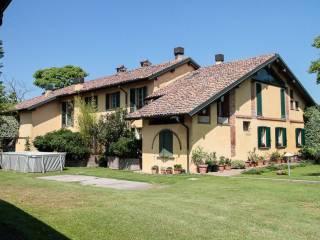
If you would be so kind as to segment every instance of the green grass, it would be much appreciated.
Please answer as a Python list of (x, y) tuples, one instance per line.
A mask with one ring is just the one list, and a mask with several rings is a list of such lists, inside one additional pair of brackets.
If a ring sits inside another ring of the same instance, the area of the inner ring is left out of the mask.
[[(291, 176), (285, 175), (277, 175), (277, 171), (260, 171), (261, 174), (257, 175), (256, 174), (252, 175), (245, 174), (240, 176), (244, 176), (264, 177), (273, 178), (290, 179), (307, 180), (316, 181), (320, 181), (320, 165), (310, 164), (305, 165), (307, 166), (299, 167), (299, 166), (291, 168)], [(287, 165), (283, 165), (285, 172), (288, 173), (288, 170)]]
[[(320, 219), (320, 184), (308, 184), (263, 180), (259, 181), (252, 179), (230, 178), (193, 175), (199, 180), (193, 181), (189, 180), (190, 176), (155, 176), (98, 168), (69, 168), (62, 174), (82, 174), (131, 180), (136, 180), (154, 183), (163, 186), (149, 190), (127, 191), (101, 188), (89, 186), (83, 186), (77, 183), (65, 183), (40, 180), (35, 177), (41, 174), (25, 174), (0, 171), (0, 234), (15, 234), (32, 240), (41, 239), (135, 239), (139, 240), (148, 239), (286, 239), (320, 239), (319, 223)], [(310, 173), (320, 170), (320, 166), (315, 166)]]

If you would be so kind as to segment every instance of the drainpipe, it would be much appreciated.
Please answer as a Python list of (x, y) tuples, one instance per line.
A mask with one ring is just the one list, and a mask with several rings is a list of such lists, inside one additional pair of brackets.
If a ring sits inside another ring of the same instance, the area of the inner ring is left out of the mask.
[(127, 111), (128, 105), (128, 95), (127, 91), (126, 91), (119, 85), (118, 87), (121, 91), (125, 93), (125, 107)]
[(187, 172), (189, 175), (190, 171), (190, 159), (189, 155), (190, 147), (190, 139), (189, 135), (190, 137), (189, 131), (190, 133), (189, 127), (183, 122), (181, 122), (179, 117), (177, 116), (175, 117), (178, 123), (179, 122), (184, 128), (185, 126), (187, 138), (186, 141), (187, 145), (186, 143), (187, 147)]

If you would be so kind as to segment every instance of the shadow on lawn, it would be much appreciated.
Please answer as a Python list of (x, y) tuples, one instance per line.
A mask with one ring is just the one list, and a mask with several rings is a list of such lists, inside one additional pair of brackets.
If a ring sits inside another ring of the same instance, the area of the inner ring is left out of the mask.
[(320, 178), (320, 172), (314, 172), (316, 173), (312, 173), (304, 174), (304, 176), (319, 176)]
[(9, 203), (0, 199), (0, 240), (25, 240), (30, 239), (34, 240), (39, 239), (46, 239), (65, 240), (69, 239), (49, 226), (37, 219), (20, 209)]

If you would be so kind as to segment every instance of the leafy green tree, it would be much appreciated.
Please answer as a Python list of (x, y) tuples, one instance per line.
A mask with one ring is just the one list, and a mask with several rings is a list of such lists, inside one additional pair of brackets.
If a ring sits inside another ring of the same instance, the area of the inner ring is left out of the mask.
[[(317, 84), (320, 84), (320, 58), (319, 58), (316, 60), (311, 62), (311, 67), (310, 65), (309, 72), (311, 73), (315, 73), (317, 76)], [(318, 49), (320, 48), (320, 36), (319, 36), (315, 38), (313, 43), (312, 46)]]
[(66, 66), (58, 68), (58, 67), (47, 68), (36, 71), (33, 76), (35, 79), (33, 84), (37, 86), (44, 89), (48, 89), (49, 85), (53, 85), (57, 88), (60, 88), (72, 85), (74, 79), (83, 78), (89, 75), (82, 68), (75, 66), (70, 65), (66, 65)]
[[(4, 54), (2, 41), (0, 39), (0, 59), (3, 58)], [(0, 62), (0, 68), (2, 68), (2, 64)], [(2, 73), (0, 70), (0, 75)]]

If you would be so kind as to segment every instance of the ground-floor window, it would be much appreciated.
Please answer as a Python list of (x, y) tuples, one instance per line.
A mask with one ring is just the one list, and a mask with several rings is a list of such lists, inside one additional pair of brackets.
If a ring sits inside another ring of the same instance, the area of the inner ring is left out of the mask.
[(296, 145), (297, 147), (301, 147), (305, 145), (305, 130), (301, 128), (296, 128)]
[(172, 131), (168, 130), (164, 130), (159, 133), (159, 153), (160, 157), (172, 157), (173, 153), (173, 135)]
[(261, 148), (270, 148), (271, 146), (271, 140), (270, 131), (270, 127), (264, 127), (260, 126), (262, 127), (258, 127), (258, 147)]
[(287, 146), (287, 139), (286, 128), (282, 128), (279, 127), (275, 128), (276, 143), (276, 147), (279, 148), (283, 148)]

